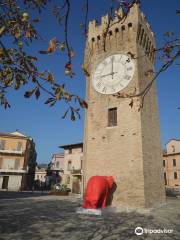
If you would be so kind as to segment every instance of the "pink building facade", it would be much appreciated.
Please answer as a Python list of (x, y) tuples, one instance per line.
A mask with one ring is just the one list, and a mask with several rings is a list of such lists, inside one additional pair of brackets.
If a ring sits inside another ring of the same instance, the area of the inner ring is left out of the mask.
[(52, 162), (51, 169), (51, 170), (58, 171), (62, 173), (64, 173), (64, 154), (62, 153), (56, 153), (52, 155), (52, 159), (51, 164)]

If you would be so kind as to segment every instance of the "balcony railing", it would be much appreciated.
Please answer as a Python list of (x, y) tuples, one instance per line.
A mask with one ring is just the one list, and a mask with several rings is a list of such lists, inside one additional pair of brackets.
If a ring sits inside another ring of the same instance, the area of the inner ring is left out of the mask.
[(82, 170), (80, 169), (72, 169), (71, 172), (71, 174), (81, 174), (82, 172)]
[(18, 154), (22, 155), (23, 154), (23, 150), (19, 150), (5, 149), (0, 149), (0, 153), (4, 153), (7, 154), (5, 153), (10, 154)]
[(0, 168), (0, 172), (3, 173), (1, 172), (9, 173), (7, 172), (12, 173), (27, 173), (27, 170), (22, 169), (18, 169), (6, 168)]

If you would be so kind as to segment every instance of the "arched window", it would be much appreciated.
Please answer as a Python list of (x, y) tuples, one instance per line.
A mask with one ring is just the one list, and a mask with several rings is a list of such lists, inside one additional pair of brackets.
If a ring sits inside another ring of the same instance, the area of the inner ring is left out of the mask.
[(112, 31), (110, 29), (109, 34), (109, 36), (112, 36)]
[(122, 32), (123, 31), (125, 30), (125, 26), (124, 24), (121, 28)]
[(147, 35), (145, 33), (144, 35), (142, 47), (144, 48), (145, 47)]
[(143, 40), (144, 34), (144, 29), (142, 29), (140, 39), (140, 45), (141, 45)]
[(139, 42), (140, 37), (142, 28), (140, 24), (138, 25), (137, 38), (137, 42)]

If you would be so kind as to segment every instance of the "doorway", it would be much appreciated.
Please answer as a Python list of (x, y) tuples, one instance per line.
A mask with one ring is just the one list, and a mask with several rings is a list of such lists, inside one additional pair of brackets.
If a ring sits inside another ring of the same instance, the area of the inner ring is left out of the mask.
[(76, 178), (74, 175), (73, 179), (72, 188), (72, 193), (80, 194), (81, 192), (81, 182), (80, 177), (76, 176)]
[(8, 186), (9, 176), (3, 176), (2, 189), (8, 189)]

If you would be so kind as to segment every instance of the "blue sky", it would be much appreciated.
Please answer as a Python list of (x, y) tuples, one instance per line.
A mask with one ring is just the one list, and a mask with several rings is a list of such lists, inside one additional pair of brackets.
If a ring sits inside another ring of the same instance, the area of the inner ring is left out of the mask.
[[(17, 129), (23, 133), (31, 136), (34, 140), (36, 144), (36, 149), (38, 154), (37, 161), (42, 163), (50, 161), (52, 153), (60, 152), (59, 145), (81, 142), (83, 139), (84, 117), (84, 111), (81, 112), (81, 119), (73, 122), (68, 119), (64, 120), (61, 118), (66, 108), (65, 104), (61, 103), (56, 106), (51, 108), (43, 104), (47, 96), (43, 95), (38, 102), (33, 96), (30, 100), (23, 97), (25, 89), (18, 91), (9, 91), (8, 98), (11, 105), (11, 109), (5, 110), (0, 107), (0, 132), (7, 132), (15, 131)], [(62, 83), (66, 83), (67, 88), (74, 93), (79, 95), (85, 98), (85, 79), (81, 71), (81, 66), (83, 62), (84, 48), (84, 37), (79, 26), (83, 19), (82, 5), (86, 2), (82, 0), (73, 1), (71, 15), (72, 21), (69, 27), (69, 33), (72, 46), (76, 53), (73, 64), (76, 77), (72, 79), (64, 76), (63, 72), (63, 68), (66, 61), (66, 56), (62, 53), (55, 53), (49, 56), (38, 55), (39, 59), (39, 69), (50, 69), (55, 75), (57, 80)], [(157, 81), (158, 96), (160, 115), (161, 137), (162, 147), (171, 138), (180, 138), (180, 110), (176, 109), (180, 106), (180, 99), (179, 95), (180, 85), (180, 69), (176, 66), (161, 74)], [(180, 23), (180, 16), (175, 13), (179, 6), (179, 0), (164, 1), (162, 0), (142, 0), (142, 9), (153, 29), (156, 35), (157, 47), (161, 46), (164, 42), (163, 33), (169, 31), (173, 31), (180, 36), (179, 21)], [(32, 54), (36, 54), (38, 50), (43, 50), (47, 49), (47, 42), (55, 36), (61, 41), (63, 41), (63, 33), (56, 23), (54, 19), (48, 11), (44, 11), (41, 17), (43, 21), (39, 27), (39, 30), (44, 40), (35, 42), (29, 50)], [(100, 20), (100, 15), (105, 15), (109, 8), (111, 0), (90, 0), (89, 17), (90, 20), (95, 19)], [(157, 70), (160, 65), (160, 61), (157, 61)]]

